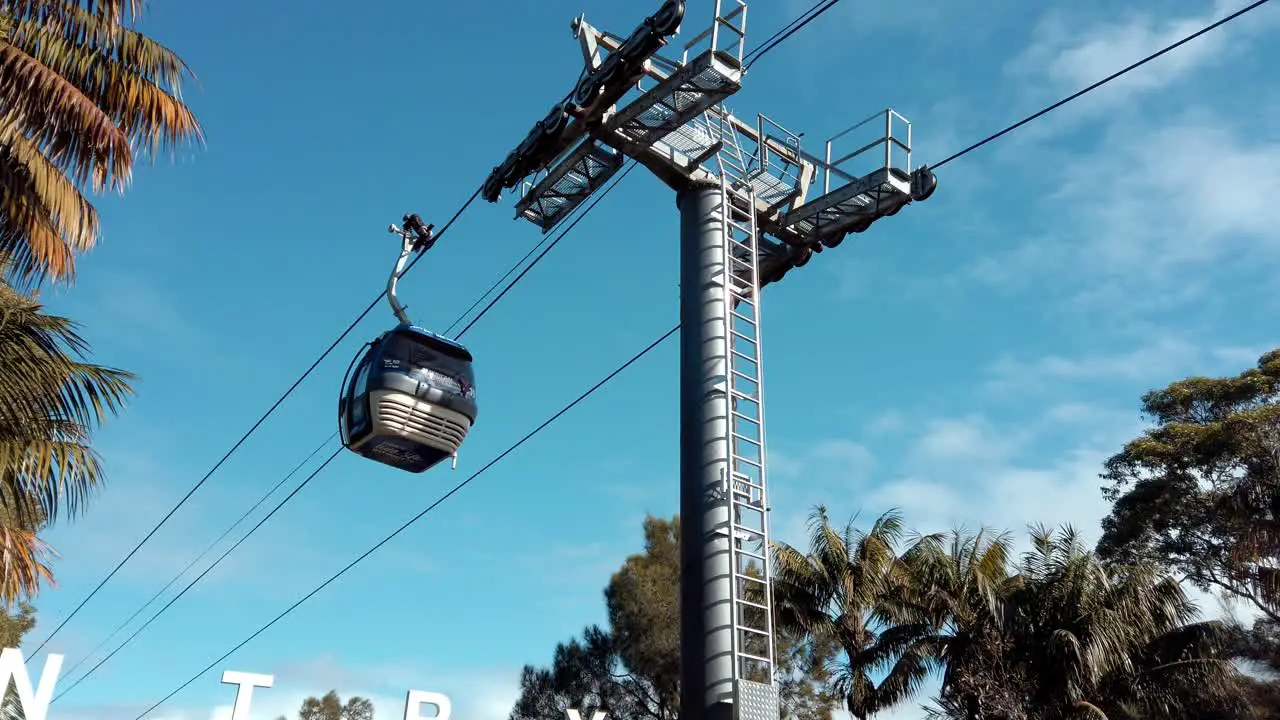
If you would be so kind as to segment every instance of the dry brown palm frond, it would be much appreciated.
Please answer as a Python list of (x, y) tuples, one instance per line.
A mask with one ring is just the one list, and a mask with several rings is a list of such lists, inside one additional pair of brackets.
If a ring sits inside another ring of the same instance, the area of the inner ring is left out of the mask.
[(192, 112), (179, 99), (181, 79), (191, 71), (176, 54), (139, 32), (108, 24), (84, 12), (53, 22), (38, 23), (33, 21), (19, 22), (10, 33), (10, 42), (76, 86), (99, 106), (129, 138), (135, 149), (152, 155), (162, 149), (174, 149), (187, 140), (203, 141), (202, 132)]
[(41, 210), (50, 217), (57, 232), (70, 252), (81, 252), (91, 249), (99, 233), (98, 216), (93, 206), (71, 179), (29, 139), (19, 133), (17, 127), (0, 119), (0, 161), (19, 164), (6, 173), (8, 180), (7, 188), (12, 188), (24, 178), (29, 189), (24, 194), (40, 206)]
[(4, 556), (0, 567), (0, 602), (8, 607), (33, 597), (38, 593), (42, 583), (56, 584), (48, 563), (57, 553), (31, 530), (4, 525), (0, 525), (0, 555)]
[(125, 24), (142, 12), (141, 0), (0, 0), (0, 255), (10, 257), (5, 277), (24, 288), (37, 287), (47, 279), (69, 284), (75, 277), (75, 256), (97, 242), (99, 228), (84, 191), (125, 190), (137, 159), (176, 150), (190, 142), (203, 147), (203, 132), (191, 109), (180, 99), (181, 80), (195, 75), (175, 52)]
[(149, 37), (126, 25), (112, 22), (99, 15), (64, 0), (58, 13), (41, 23), (34, 23), (31, 17), (14, 16), (11, 24), (19, 29), (11, 41), (24, 46), (23, 33), (42, 27), (95, 51), (131, 70), (136, 71), (172, 89), (177, 86), (184, 74), (195, 78), (194, 73), (176, 53)]
[(94, 101), (71, 82), (14, 45), (0, 42), (0, 105), (19, 122), (23, 129), (54, 163), (62, 167), (76, 184), (90, 183), (94, 190), (123, 189), (130, 178), (133, 154), (128, 137)]
[(32, 173), (27, 165), (15, 159), (12, 148), (0, 145), (0, 256), (5, 257), (5, 275), (26, 286), (31, 286), (38, 278), (47, 276), (68, 281), (74, 277), (74, 258), (71, 247), (61, 234), (32, 179)]
[(0, 0), (0, 12), (21, 19), (43, 20), (57, 18), (76, 11), (87, 12), (108, 22), (117, 23), (138, 20), (147, 7), (147, 0)]

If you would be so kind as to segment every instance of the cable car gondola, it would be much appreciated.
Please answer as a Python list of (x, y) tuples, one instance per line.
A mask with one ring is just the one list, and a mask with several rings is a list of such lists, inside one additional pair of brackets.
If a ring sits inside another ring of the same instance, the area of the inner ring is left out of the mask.
[(477, 415), (472, 354), (464, 346), (413, 324), (396, 296), (396, 288), (410, 254), (426, 252), (434, 242), (431, 225), (424, 226), (416, 213), (403, 217), (404, 230), (392, 225), (389, 231), (402, 237), (402, 250), (388, 282), (387, 297), (400, 324), (368, 343), (351, 363), (344, 378), (338, 408), (340, 436), (344, 447), (366, 458), (412, 473), (422, 473), (449, 457), (454, 460)]

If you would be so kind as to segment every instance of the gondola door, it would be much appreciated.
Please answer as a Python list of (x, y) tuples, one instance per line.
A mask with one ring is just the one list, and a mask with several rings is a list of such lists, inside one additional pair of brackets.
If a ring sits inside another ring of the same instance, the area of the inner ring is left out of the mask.
[(361, 361), (355, 372), (348, 390), (348, 399), (343, 417), (345, 431), (343, 441), (348, 447), (361, 443), (371, 430), (368, 388), (368, 381), (375, 352), (369, 350)]

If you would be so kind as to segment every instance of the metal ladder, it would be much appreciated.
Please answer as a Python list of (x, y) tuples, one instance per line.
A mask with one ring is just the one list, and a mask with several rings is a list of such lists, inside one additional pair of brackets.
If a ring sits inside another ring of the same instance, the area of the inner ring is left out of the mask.
[(735, 687), (734, 709), (737, 720), (778, 720), (778, 710), (774, 666), (774, 638), (767, 495), (765, 477), (765, 435), (763, 409), (757, 249), (758, 237), (753, 191), (748, 181), (736, 182), (726, 173), (723, 161), (719, 167), (726, 296), (724, 316), (729, 356), (727, 360), (729, 405), (726, 432), (729, 477), (726, 484), (730, 502), (730, 543), (733, 656)]
[(721, 105), (708, 112), (708, 116), (715, 115), (718, 122), (717, 135), (722, 144), (722, 148), (717, 156), (722, 178), (726, 169), (731, 170), (730, 177), (735, 181), (749, 183), (756, 172), (751, 167), (757, 164), (754, 156), (748, 157), (743, 148), (737, 132), (728, 119), (730, 114), (727, 108)]

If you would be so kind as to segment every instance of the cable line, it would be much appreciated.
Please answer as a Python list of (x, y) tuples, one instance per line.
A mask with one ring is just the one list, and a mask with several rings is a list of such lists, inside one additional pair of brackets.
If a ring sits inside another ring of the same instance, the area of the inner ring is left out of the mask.
[(135, 720), (140, 720), (210, 670), (271, 627), (415, 523), (553, 423), (677, 332), (679, 324), (669, 330), (547, 419), (490, 461), (387, 536), (261, 627), (140, 714)]
[[(579, 223), (596, 205), (604, 197), (618, 185), (635, 166), (636, 162), (633, 158), (626, 168), (612, 180), (610, 184), (588, 203), (581, 213), (561, 231), (527, 268), (523, 271), (459, 333), (452, 339), (459, 340), (475, 322), (481, 317), (535, 265)], [(487, 297), (540, 248), (545, 239), (537, 244), (516, 263), (444, 331), (446, 336)]]
[[(338, 433), (334, 432), (319, 445), (304, 459), (263, 495), (216, 539), (174, 576), (158, 591), (96, 646), (63, 673), (69, 676), (150, 606), (170, 587), (210, 552), (264, 502), (318, 454)], [(85, 673), (86, 678), (92, 670)]]
[[(32, 654), (34, 658), (80, 610), (84, 607), (187, 501), (239, 448), (274, 412), (335, 348), (368, 314), (386, 295), (385, 288), (366, 308), (222, 457), (137, 544), (59, 624), (40, 644)], [(827, 0), (826, 6), (808, 11), (800, 16), (806, 18), (797, 25), (795, 19), (768, 40), (765, 47), (755, 49), (752, 62), (784, 41), (805, 25), (836, 4), (840, 0)], [(438, 240), (471, 205), (481, 192), (482, 188), (477, 188), (434, 237)], [(632, 160), (632, 164), (603, 194), (606, 194), (635, 166)], [(405, 272), (413, 268), (421, 258), (421, 253), (406, 266)], [(573, 224), (577, 223), (593, 206), (593, 202)], [(481, 316), (493, 306), (493, 301), (481, 313)], [(466, 332), (475, 321), (474, 319), (459, 335)], [(484, 294), (468, 311), (483, 300)], [(552, 246), (562, 238), (562, 235), (552, 242)]]
[[(362, 560), (388, 542), (409, 526), (421, 518), (529, 439), (549, 425), (570, 409), (590, 395), (645, 354), (676, 332), (679, 326), (673, 328), (622, 366), (616, 370), (595, 386), (579, 397), (500, 455), (462, 482), (460, 483), (425, 510), (406, 523), (386, 538), (344, 568), (320, 586), (313, 590), (271, 621), (139, 716), (138, 720), (186, 687), (215, 664), (220, 662), (263, 632), (310, 598)], [(1225, 24), (1269, 2), (1270, 0), (1259, 0), (1111, 75), (968, 147), (931, 166), (935, 169), (963, 156), (1210, 31)], [(566, 227), (537, 257), (526, 269), (523, 271), (495, 298), (456, 337), (461, 337), (551, 250), (578, 222), (580, 222), (608, 192), (612, 190), (636, 164), (633, 159), (628, 167), (613, 181), (613, 183), (602, 192), (587, 206), (586, 209)], [(821, 2), (776, 33), (760, 47), (748, 54), (752, 63), (782, 43), (784, 41), (792, 36), (810, 22), (831, 8), (840, 0), (826, 0), (825, 4)], [(361, 315), (294, 385), (285, 395), (285, 398), (361, 319), (371, 311), (372, 307), (382, 300), (385, 295), (385, 291)], [(487, 291), (453, 325), (450, 326), (450, 330), (457, 325), (458, 322), (482, 302), (495, 288), (514, 272), (517, 267), (530, 257), (539, 248), (536, 246), (518, 262), (498, 282)], [(303, 486), (321, 470), (338, 454), (337, 451), (301, 485), (291, 495), (274, 508), (259, 524), (237, 542), (237, 544), (221, 556), (224, 557), (301, 489)], [(479, 194), (479, 189), (471, 197), (446, 225), (437, 236), (438, 238), (474, 200)], [(94, 591), (72, 614), (73, 616), (132, 555), (132, 552)], [(179, 595), (169, 602), (166, 609), (200, 579), (199, 577), (185, 588)], [(70, 618), (70, 615), (37, 650), (37, 653)], [(262, 421), (266, 419), (266, 415), (240, 441), (242, 443)], [(208, 475), (188, 493), (187, 498), (208, 478)], [(203, 572), (201, 578), (220, 562), (221, 558)], [(421, 254), (410, 263), (408, 267), (411, 268), (421, 258)], [(155, 532), (155, 529), (139, 544), (139, 547)], [(284, 400), (277, 401), (276, 406), (267, 412), (268, 415)], [(161, 521), (161, 525), (174, 512), (172, 511)], [(239, 443), (223, 459), (223, 461), (239, 446)], [(141, 628), (130, 637), (131, 639), (141, 632)], [(88, 673), (75, 683), (77, 684), (87, 677)], [(145, 626), (161, 613), (158, 612)], [(95, 669), (106, 661), (106, 658), (97, 665)], [(185, 496), (178, 506), (185, 502)], [(209, 473), (211, 475), (217, 466)], [(69, 688), (63, 694), (71, 689)], [(219, 465), (223, 462), (220, 460)], [(136, 547), (133, 552), (136, 552)], [(163, 612), (164, 608), (160, 612)]]
[[(460, 338), (526, 275), (557, 244), (618, 184), (635, 165), (633, 160), (631, 164), (621, 173), (583, 209), (525, 269), (500, 292), (454, 339)], [(79, 661), (72, 669), (81, 665), (154, 601), (218, 543), (224, 538), (276, 489), (285, 482), (322, 449), (338, 433), (333, 433), (302, 462), (263, 497), (201, 554), (174, 577), (158, 592), (114, 631), (96, 648)], [(251, 531), (216, 560), (198, 577), (194, 580), (167, 604), (96, 665), (75, 681), (73, 685), (62, 692), (57, 697), (64, 695), (73, 687), (79, 684), (138, 635), (160, 615), (233, 551), (253, 530)], [(486, 292), (465, 312), (456, 319), (450, 328), (455, 326), (521, 264), (541, 246), (540, 242)], [(292, 498), (292, 494), (271, 511), (272, 515)], [(567, 215), (561, 222), (568, 219)]]
[(936, 169), (1011, 132), (1028, 123), (1033, 121), (1074, 100), (1183, 45), (1269, 2), (1271, 0), (1259, 0), (1241, 9), (1126, 67), (1054, 103), (1008, 127), (975, 143), (931, 166), (932, 169)]
[(801, 15), (804, 19), (797, 24), (795, 20), (788, 26), (781, 30), (763, 44), (747, 54), (744, 58), (744, 70), (748, 70), (751, 66), (768, 52), (782, 43), (808, 24), (836, 5), (841, 0), (825, 0), (825, 4), (819, 3)]
[[(386, 293), (385, 288), (366, 308), (293, 383), (220, 459), (137, 544), (60, 623), (40, 644), (32, 654), (34, 658), (58, 633), (154, 535), (186, 502), (241, 446), (275, 411), (356, 326), (362, 321), (383, 298)], [(438, 240), (470, 206), (481, 193), (478, 187), (466, 202), (457, 210), (436, 235)], [(420, 254), (405, 270), (411, 269), (422, 256)]]
[(455, 336), (455, 340), (460, 338), (504, 296), (570, 231), (594, 208), (596, 204), (607, 196), (609, 192), (615, 188), (638, 163), (633, 159), (628, 165), (616, 178), (613, 183), (598, 194), (580, 215), (571, 222), (537, 257), (531, 264), (527, 267), (500, 293)]
[(264, 517), (194, 579), (114, 650), (101, 660), (92, 668), (54, 698), (51, 703), (71, 691), (118, 652), (126, 646), (171, 606), (217, 566), (305, 487), (345, 449), (340, 447), (300, 483)]

